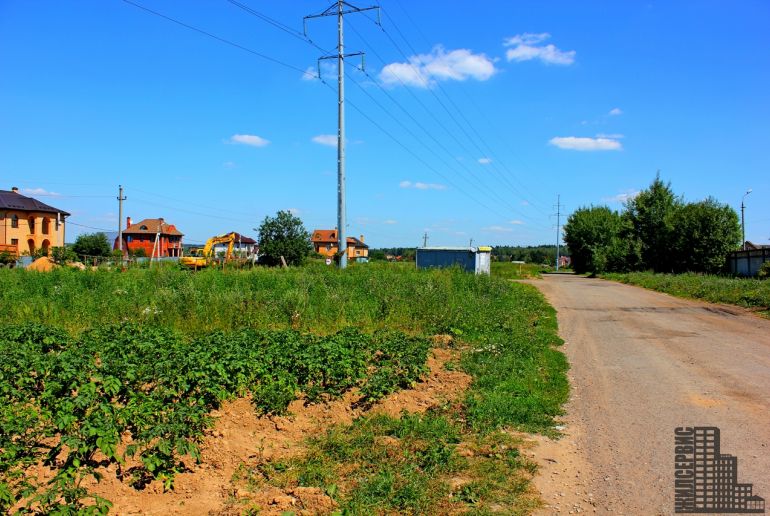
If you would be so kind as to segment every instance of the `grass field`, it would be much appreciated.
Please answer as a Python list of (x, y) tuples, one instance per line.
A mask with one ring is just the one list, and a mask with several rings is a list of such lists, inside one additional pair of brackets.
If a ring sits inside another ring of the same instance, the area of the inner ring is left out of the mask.
[(603, 278), (636, 285), (681, 297), (699, 299), (716, 303), (732, 304), (758, 310), (770, 316), (770, 281), (746, 278), (732, 278), (695, 274), (658, 274), (646, 272), (620, 274), (614, 273), (602, 274)]
[[(130, 457), (141, 464), (128, 475), (137, 483), (159, 481), (169, 489), (182, 460), (195, 460), (204, 430), (213, 423), (207, 414), (226, 400), (250, 393), (257, 413), (279, 412), (300, 393), (310, 400), (337, 396), (353, 387), (373, 399), (409, 385), (423, 375), (431, 335), (451, 334), (463, 355), (456, 365), (473, 376), (471, 388), (457, 403), (417, 416), (363, 416), (351, 426), (335, 427), (311, 441), (308, 455), (261, 473), (247, 472), (252, 481), (284, 485), (319, 486), (352, 514), (369, 512), (374, 507), (388, 507), (387, 512), (441, 513), (451, 508), (485, 513), (503, 504), (508, 512), (527, 513), (535, 503), (527, 480), (533, 466), (519, 456), (518, 444), (504, 431), (507, 427), (548, 433), (567, 396), (566, 361), (558, 349), (555, 313), (534, 288), (497, 277), (475, 276), (452, 270), (417, 271), (411, 268), (372, 264), (340, 271), (315, 264), (304, 268), (189, 272), (168, 268), (120, 272), (59, 270), (47, 273), (0, 269), (0, 327), (0, 508), (27, 506), (51, 512), (73, 509), (108, 510), (108, 501), (96, 499), (79, 487), (81, 478), (99, 473), (102, 462), (121, 464)], [(53, 483), (39, 485), (24, 475), (25, 469), (42, 461), (53, 465), (56, 473)], [(459, 474), (472, 480), (458, 492), (452, 491), (449, 480)], [(384, 438), (397, 439), (398, 446), (372, 446)], [(371, 467), (351, 471), (350, 463), (371, 463)], [(472, 456), (460, 455), (458, 446), (475, 450)], [(127, 449), (122, 441), (126, 434), (133, 438)]]
[(508, 279), (519, 279), (540, 278), (542, 272), (550, 270), (550, 267), (531, 263), (519, 264), (508, 262), (491, 262), (491, 274), (496, 277)]

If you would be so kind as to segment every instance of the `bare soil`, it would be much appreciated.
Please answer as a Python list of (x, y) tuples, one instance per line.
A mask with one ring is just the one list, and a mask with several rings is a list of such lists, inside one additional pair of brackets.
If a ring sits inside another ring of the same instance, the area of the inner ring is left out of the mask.
[[(286, 511), (293, 511), (298, 515), (328, 514), (334, 510), (335, 502), (317, 488), (294, 488), (286, 491), (268, 486), (255, 493), (238, 488), (232, 477), (241, 465), (250, 466), (263, 461), (284, 459), (304, 453), (306, 439), (336, 424), (348, 424), (366, 412), (381, 413), (397, 416), (404, 410), (419, 413), (459, 397), (469, 386), (471, 378), (463, 372), (446, 370), (445, 365), (459, 356), (456, 350), (434, 348), (428, 360), (430, 373), (411, 389), (394, 393), (379, 401), (368, 411), (358, 407), (359, 394), (352, 390), (340, 399), (306, 406), (302, 400), (294, 401), (289, 408), (289, 415), (278, 417), (258, 417), (250, 400), (245, 398), (226, 403), (213, 414), (218, 420), (204, 440), (201, 465), (188, 464), (190, 471), (177, 475), (174, 491), (164, 492), (159, 482), (154, 482), (142, 490), (137, 490), (116, 478), (114, 466), (106, 469), (104, 479), (99, 483), (91, 482), (86, 488), (114, 503), (111, 513), (156, 515), (177, 514), (201, 515), (239, 513), (243, 507), (258, 507), (261, 515), (279, 515)], [(446, 339), (436, 338), (437, 345), (447, 344)]]
[(570, 362), (571, 399), (566, 407), (562, 440), (538, 439), (541, 444), (532, 451), (541, 468), (535, 482), (546, 504), (539, 514), (578, 514), (583, 513), (645, 515), (674, 513), (674, 428), (682, 426), (715, 426), (721, 429), (721, 453), (738, 457), (738, 483), (753, 483), (753, 493), (770, 500), (770, 321), (756, 316), (741, 308), (687, 300), (619, 283), (575, 276), (555, 275), (529, 283), (540, 289), (558, 312), (559, 332), (565, 343), (563, 349)]

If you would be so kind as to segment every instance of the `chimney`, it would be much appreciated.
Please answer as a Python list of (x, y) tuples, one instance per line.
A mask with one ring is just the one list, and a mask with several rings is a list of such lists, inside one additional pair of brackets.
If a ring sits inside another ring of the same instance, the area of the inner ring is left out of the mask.
[(17, 193), (18, 195), (19, 191), (18, 187), (15, 186), (11, 188), (11, 190), (13, 193)]
[(131, 225), (132, 223), (131, 218), (129, 215), (126, 220), (126, 229), (128, 229)]
[(360, 235), (359, 241), (360, 240), (363, 244), (364, 242), (364, 235)]

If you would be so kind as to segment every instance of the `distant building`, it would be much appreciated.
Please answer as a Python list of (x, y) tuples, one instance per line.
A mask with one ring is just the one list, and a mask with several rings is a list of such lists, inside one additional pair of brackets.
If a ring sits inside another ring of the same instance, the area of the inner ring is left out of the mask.
[[(179, 257), (182, 253), (182, 239), (183, 235), (174, 225), (166, 223), (163, 218), (151, 219), (145, 219), (137, 223), (132, 223), (131, 218), (127, 216), (126, 227), (123, 231), (123, 247), (124, 253), (133, 254), (141, 248), (147, 257)], [(118, 238), (115, 238), (113, 249), (118, 249)]]
[[(323, 230), (317, 229), (312, 232), (311, 241), (316, 252), (326, 257), (333, 258), (338, 254), (338, 234), (336, 229), (330, 230)], [(347, 245), (347, 256), (349, 261), (368, 261), (369, 251), (369, 246), (364, 243), (364, 236), (360, 234), (360, 238), (350, 237), (346, 237)]]
[(9, 191), (0, 189), (0, 252), (9, 252), (15, 256), (19, 256), (25, 253), (32, 254), (41, 249), (47, 254), (53, 246), (64, 246), (65, 238), (65, 220), (70, 214), (64, 211), (41, 202), (33, 198), (20, 194), (18, 188), (14, 187)]
[(429, 247), (417, 248), (416, 253), (416, 266), (418, 269), (433, 268), (443, 268), (457, 266), (469, 272), (473, 272), (476, 274), (490, 274), (491, 263), (491, 252), (492, 248), (487, 246), (481, 246), (479, 247)]
[[(239, 257), (245, 257), (252, 256), (258, 253), (258, 246), (257, 241), (249, 237), (240, 234), (234, 231), (235, 235), (235, 241), (233, 245), (233, 255)], [(220, 253), (225, 253), (229, 244), (223, 243), (214, 246), (214, 255), (216, 256)]]

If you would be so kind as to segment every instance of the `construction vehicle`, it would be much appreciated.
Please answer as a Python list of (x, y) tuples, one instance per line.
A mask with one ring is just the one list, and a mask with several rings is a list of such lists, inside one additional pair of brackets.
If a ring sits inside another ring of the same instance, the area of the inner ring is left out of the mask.
[(179, 261), (180, 265), (185, 268), (190, 268), (196, 270), (206, 267), (214, 263), (215, 259), (213, 255), (215, 245), (224, 243), (228, 244), (227, 249), (223, 257), (223, 262), (231, 261), (233, 248), (236, 241), (236, 233), (232, 232), (226, 234), (215, 236), (207, 240), (203, 248), (198, 248), (192, 249), (192, 255), (181, 257)]

